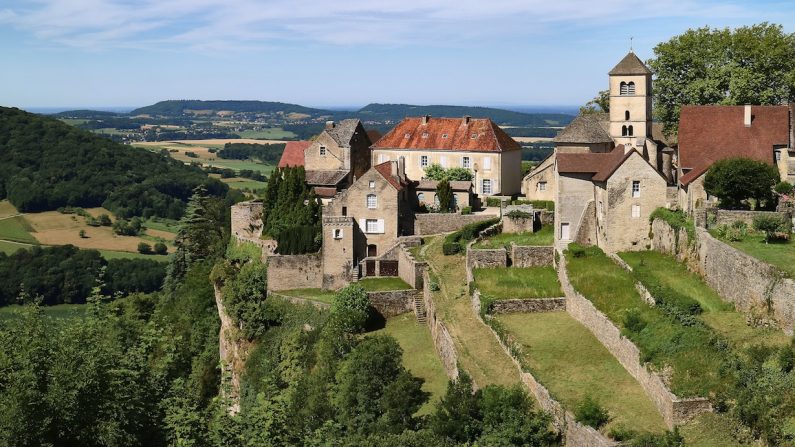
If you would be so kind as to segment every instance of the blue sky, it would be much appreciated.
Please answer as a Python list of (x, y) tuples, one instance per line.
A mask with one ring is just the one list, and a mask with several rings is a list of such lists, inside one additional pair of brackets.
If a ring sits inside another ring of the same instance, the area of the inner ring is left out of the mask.
[(795, 32), (795, 2), (780, 1), (620, 0), (401, 0), (340, 1), (336, 0), (3, 0), (0, 4), (0, 105), (33, 108), (37, 107), (140, 106), (166, 99), (253, 99), (282, 101), (314, 106), (351, 106), (375, 102), (480, 105), (578, 105), (607, 85), (606, 73), (629, 50), (629, 37), (633, 35), (635, 52), (643, 59), (651, 58), (654, 45), (695, 26), (732, 27), (766, 21), (782, 24), (787, 32)]

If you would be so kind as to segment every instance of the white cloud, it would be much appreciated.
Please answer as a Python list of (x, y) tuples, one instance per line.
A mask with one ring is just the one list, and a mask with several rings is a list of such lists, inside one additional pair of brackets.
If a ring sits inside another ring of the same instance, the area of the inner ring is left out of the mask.
[(538, 29), (557, 24), (618, 26), (628, 21), (654, 17), (695, 17), (708, 19), (718, 17), (741, 17), (749, 13), (739, 6), (712, 4), (692, 0), (660, 0), (649, 2), (622, 0), (398, 0), (136, 0), (16, 0), (18, 4), (0, 11), (0, 21), (45, 41), (74, 46), (101, 49), (120, 47), (136, 47), (191, 48), (201, 50), (220, 50), (275, 45), (290, 41), (346, 45), (390, 44), (399, 45), (433, 41), (436, 45), (518, 33), (529, 35)]

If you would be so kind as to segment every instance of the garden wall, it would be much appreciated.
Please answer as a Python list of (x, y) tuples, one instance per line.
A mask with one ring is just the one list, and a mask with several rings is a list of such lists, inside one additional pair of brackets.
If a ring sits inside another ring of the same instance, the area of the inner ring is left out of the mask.
[(428, 267), (427, 262), (415, 260), (408, 248), (407, 244), (401, 244), (398, 253), (398, 276), (413, 288), (419, 290), (423, 288), (423, 273)]
[(453, 339), (444, 323), (438, 317), (430, 286), (429, 273), (425, 269), (422, 274), (423, 280), (423, 294), (424, 304), (426, 311), (426, 321), (430, 330), (434, 346), (439, 357), (449, 378), (453, 379), (457, 378), (459, 373), (458, 366), (458, 359), (455, 346)]
[(327, 310), (331, 308), (331, 304), (314, 300), (304, 298), (285, 295), (275, 292), (270, 291), (268, 294), (268, 298), (275, 298), (289, 302), (293, 304), (300, 305), (311, 305), (319, 309)]
[(503, 216), (503, 233), (516, 233), (533, 232), (534, 228), (534, 214), (532, 213), (527, 217), (515, 217)]
[(711, 405), (707, 399), (701, 398), (682, 399), (673, 394), (667, 387), (661, 377), (640, 362), (640, 351), (631, 341), (622, 335), (617, 327), (587, 299), (575, 291), (568, 278), (565, 258), (561, 255), (558, 273), (560, 282), (567, 299), (566, 309), (569, 314), (591, 331), (594, 335), (638, 382), (655, 405), (670, 428), (688, 421), (699, 414), (712, 411)]
[(550, 246), (518, 246), (512, 242), (510, 258), (513, 267), (523, 268), (527, 267), (546, 266), (554, 264), (554, 247)]
[(263, 203), (260, 201), (248, 201), (241, 202), (231, 206), (231, 230), (233, 235), (237, 237), (245, 237), (258, 239), (262, 233), (262, 221)]
[(497, 217), (493, 215), (473, 214), (466, 215), (447, 213), (431, 213), (427, 214), (416, 214), (414, 224), (414, 235), (425, 235), (445, 233), (456, 231), (468, 224), (492, 219)]
[(795, 327), (795, 280), (786, 277), (776, 268), (712, 237), (707, 231), (701, 228), (696, 228), (694, 241), (690, 241), (684, 229), (679, 231), (678, 242), (674, 231), (665, 221), (657, 219), (652, 224), (653, 237), (652, 245), (655, 250), (674, 255), (680, 260), (685, 261), (690, 269), (700, 274), (707, 284), (717, 292), (723, 299), (734, 304), (737, 310), (747, 314), (754, 318), (762, 318), (766, 315), (772, 317), (778, 327), (791, 336)]
[(491, 314), (512, 313), (532, 313), (539, 312), (562, 311), (566, 309), (566, 298), (541, 298), (537, 299), (516, 299), (496, 300), (492, 302), (490, 312)]
[(367, 292), (367, 295), (373, 308), (374, 308), (385, 318), (389, 318), (407, 312), (413, 312), (413, 308), (414, 299), (418, 291), (412, 289), (410, 290), (382, 291), (376, 292)]
[(473, 280), (472, 271), (476, 268), (502, 268), (507, 267), (507, 252), (504, 248), (494, 249), (473, 249), (468, 245), (466, 256), (467, 281), (468, 283)]
[(323, 278), (322, 263), (320, 253), (312, 253), (314, 254), (294, 255), (276, 255), (267, 257), (267, 286), (269, 291), (273, 291), (306, 288), (322, 288)]
[(737, 221), (742, 221), (752, 227), (754, 217), (759, 216), (774, 216), (780, 218), (789, 217), (789, 215), (785, 213), (769, 211), (757, 211), (735, 210), (726, 210), (718, 209), (715, 211), (716, 217), (715, 225), (730, 225)]

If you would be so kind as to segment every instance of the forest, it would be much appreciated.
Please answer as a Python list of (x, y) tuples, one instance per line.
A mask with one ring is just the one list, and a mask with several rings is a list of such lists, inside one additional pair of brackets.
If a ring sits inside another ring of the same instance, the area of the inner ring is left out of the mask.
[(263, 163), (277, 165), (284, 150), (285, 144), (252, 144), (226, 143), (222, 149), (217, 152), (218, 157), (224, 159), (246, 160), (251, 159), (257, 160)]
[(58, 120), (29, 113), (13, 108), (0, 108), (0, 199), (7, 198), (21, 212), (31, 212), (53, 210), (63, 206), (88, 207), (104, 206), (119, 217), (144, 216), (156, 216), (178, 219), (184, 212), (185, 204), (195, 186), (204, 185), (211, 194), (223, 197), (229, 188), (219, 181), (210, 178), (200, 169), (145, 150), (121, 145), (66, 124)]

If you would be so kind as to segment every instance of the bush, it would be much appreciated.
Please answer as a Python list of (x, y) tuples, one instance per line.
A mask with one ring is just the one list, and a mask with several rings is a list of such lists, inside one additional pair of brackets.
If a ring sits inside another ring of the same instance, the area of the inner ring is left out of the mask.
[(81, 230), (83, 229), (79, 230), (79, 237), (82, 238), (87, 238), (85, 230)]
[(486, 200), (486, 205), (489, 207), (500, 207), (501, 205), (501, 199), (496, 197), (487, 197)]
[(457, 242), (453, 242), (445, 241), (442, 246), (442, 250), (444, 255), (453, 255), (459, 253), (461, 250), (461, 245)]
[(124, 219), (118, 219), (112, 226), (113, 232), (119, 235), (134, 236), (139, 234), (144, 228), (142, 222), (139, 218), (136, 217), (128, 221), (129, 220)]
[(779, 194), (790, 195), (794, 192), (795, 192), (795, 186), (785, 181), (782, 181), (775, 185), (774, 190), (775, 192)]
[(586, 396), (584, 400), (578, 404), (575, 410), (575, 417), (578, 422), (592, 427), (598, 429), (605, 425), (610, 419), (608, 411), (602, 407), (590, 396)]
[(743, 202), (752, 199), (757, 203), (757, 208), (764, 202), (769, 208), (774, 205), (772, 189), (779, 181), (779, 173), (776, 167), (763, 162), (746, 158), (736, 157), (718, 161), (711, 166), (704, 179), (704, 188), (706, 192), (719, 198), (721, 208), (737, 209), (743, 207)]
[(760, 215), (753, 218), (753, 226), (755, 230), (765, 232), (765, 241), (768, 242), (772, 240), (788, 238), (783, 235), (788, 236), (792, 229), (792, 225), (790, 220), (786, 218), (782, 218), (774, 215)]
[(192, 158), (198, 158), (198, 155), (194, 152), (190, 151), (186, 151), (185, 154), (187, 157)]
[(463, 215), (467, 215), (472, 214), (472, 207), (470, 206), (466, 206), (461, 209), (461, 214)]
[(112, 225), (112, 221), (108, 214), (100, 214), (97, 218), (97, 220), (101, 226), (110, 226)]
[(685, 443), (684, 438), (679, 433), (677, 427), (671, 432), (667, 432), (663, 434), (649, 434), (649, 433), (641, 435), (635, 439), (630, 443), (630, 447), (684, 447)]
[(533, 214), (519, 210), (513, 210), (504, 215), (510, 218), (531, 218)]
[(439, 211), (443, 213), (452, 212), (455, 210), (454, 197), (451, 185), (447, 179), (444, 179), (438, 182), (436, 190), (436, 194), (438, 198), (439, 206)]
[(623, 325), (626, 329), (634, 333), (638, 333), (646, 327), (647, 323), (642, 317), (639, 310), (637, 308), (628, 310), (624, 318)]
[(152, 248), (149, 244), (144, 242), (140, 242), (138, 245), (137, 249), (139, 253), (144, 254), (151, 254), (153, 253)]
[(163, 255), (167, 254), (168, 250), (167, 246), (163, 243), (161, 242), (157, 242), (159, 243), (154, 244), (154, 253), (159, 255)]
[(495, 224), (500, 220), (496, 219), (490, 219), (485, 221), (472, 223), (465, 226), (459, 231), (452, 233), (445, 237), (442, 248), (444, 255), (452, 255), (465, 250), (465, 244), (474, 239), (485, 229)]

